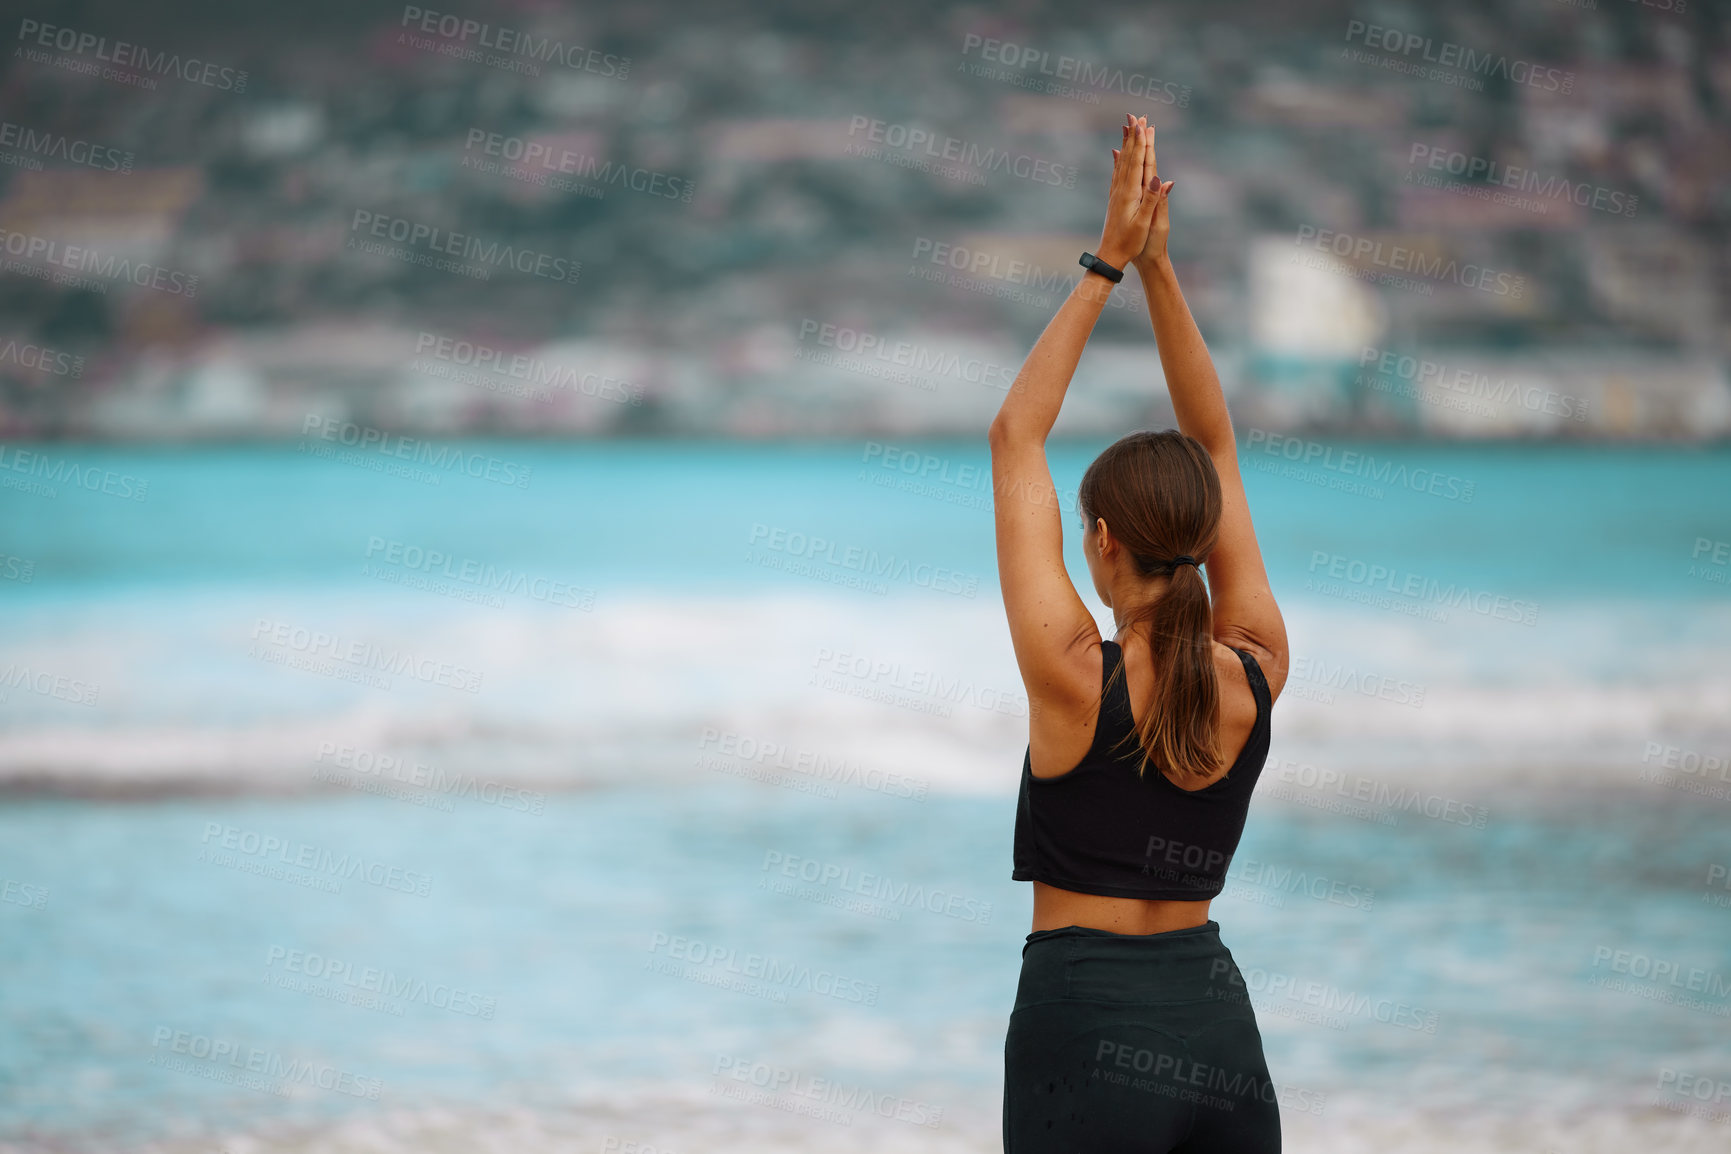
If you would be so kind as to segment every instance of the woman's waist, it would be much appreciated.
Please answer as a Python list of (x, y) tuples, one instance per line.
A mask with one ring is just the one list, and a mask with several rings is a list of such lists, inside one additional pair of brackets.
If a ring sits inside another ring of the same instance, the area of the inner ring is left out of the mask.
[(1150, 933), (1129, 933), (1098, 927), (1068, 925), (1032, 932), (1024, 945), (1016, 1005), (1079, 1001), (1133, 1005), (1213, 1005), (1210, 1014), (1235, 1013), (1249, 1005), (1244, 979), (1219, 935), (1218, 923), (1205, 919), (1197, 924)]
[(1033, 931), (1037, 933), (1072, 926), (1127, 935), (1150, 935), (1197, 927), (1208, 923), (1210, 901), (1140, 898), (1083, 893), (1034, 880)]

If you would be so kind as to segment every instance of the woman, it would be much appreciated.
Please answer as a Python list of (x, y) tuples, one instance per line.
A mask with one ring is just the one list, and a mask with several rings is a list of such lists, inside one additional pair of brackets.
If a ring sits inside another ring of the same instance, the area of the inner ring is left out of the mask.
[[(1199, 1151), (1264, 1154), (1281, 1146), (1277, 1102), (1243, 980), (1208, 913), (1243, 829), (1249, 797), (1268, 753), (1270, 709), (1286, 678), (1288, 652), (1284, 624), (1269, 587), (1239, 476), (1230, 417), (1211, 361), (1166, 257), (1169, 183), (1157, 176), (1152, 127), (1128, 116), (1115, 161), (1103, 234), (1086, 272), (1035, 344), (990, 429), (998, 562), (1013, 646), (1030, 702), (1030, 734), (1016, 819), (1013, 878), (1034, 882), (1033, 920), (1005, 1045), (1004, 1149), (1009, 1154)], [(1065, 572), (1060, 512), (1043, 450), (1084, 344), (1126, 261), (1140, 274), (1180, 430), (1134, 433), (1111, 445), (1088, 467), (1078, 492), (1083, 549), (1096, 591), (1115, 616), (1117, 638), (1106, 641)]]

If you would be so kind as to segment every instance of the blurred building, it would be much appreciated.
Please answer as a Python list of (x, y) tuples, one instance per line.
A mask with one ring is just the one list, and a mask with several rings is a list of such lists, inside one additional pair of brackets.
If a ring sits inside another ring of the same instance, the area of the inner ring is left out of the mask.
[[(0, 432), (9, 437), (285, 436), (310, 409), (401, 429), (591, 435), (662, 432), (773, 435), (970, 431), (995, 407), (990, 389), (921, 385), (810, 353), (812, 319), (924, 351), (1019, 364), (1097, 237), (1110, 147), (1127, 108), (1158, 124), (1162, 173), (1175, 179), (1173, 258), (1238, 406), (1273, 425), (1414, 436), (1724, 437), (1731, 246), (1731, 31), (1712, 12), (1554, 6), (1541, 21), (1517, 4), (1477, 2), (1378, 18), (1560, 81), (1521, 84), (1502, 71), (1416, 76), (1399, 54), (1342, 51), (1357, 7), (1255, 3), (1228, 18), (1204, 4), (1000, 12), (898, 1), (814, 19), (768, 2), (750, 16), (657, 2), (609, 12), (521, 12), (519, 24), (587, 49), (577, 62), (465, 58), (461, 41), (403, 34), (402, 7), (368, 1), (211, 22), (99, 0), (77, 18), (103, 34), (185, 51), (247, 74), (243, 87), (158, 75), (123, 84), (50, 54), (8, 57), (0, 87), (0, 228), (6, 231), (0, 338), (22, 352), (0, 357)], [(1103, 315), (1067, 429), (1105, 432), (1162, 409), (1158, 379), (1107, 366), (1147, 360), (1148, 324), (1134, 300)], [(1581, 417), (1460, 406), (1458, 397), (1360, 383), (1365, 347), (1483, 370), (1582, 399)], [(631, 386), (541, 389), (424, 361), (425, 334), (534, 359), (542, 376)], [(1027, 65), (983, 58), (985, 38), (1027, 47)]]

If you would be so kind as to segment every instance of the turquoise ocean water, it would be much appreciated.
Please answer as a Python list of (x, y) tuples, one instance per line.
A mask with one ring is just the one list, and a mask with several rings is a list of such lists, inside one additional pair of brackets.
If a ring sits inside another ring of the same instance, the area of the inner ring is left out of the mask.
[[(4, 445), (0, 474), (0, 1150), (995, 1150), (1004, 1028), (1029, 915), (1027, 886), (1009, 881), (1009, 838), (1027, 714), (998, 603), (983, 444), (946, 442), (800, 444), (452, 442), (414, 460), (314, 443), (163, 450)], [(1340, 444), (1320, 463), (1243, 450), (1244, 481), (1296, 657), (1243, 845), (1213, 914), (1251, 983), (1294, 1150), (1725, 1150), (1730, 1142), (1731, 992), (1731, 451), (1691, 449)], [(1098, 443), (1051, 448), (1059, 490), (1070, 493)], [(1072, 507), (1064, 514), (1071, 571), (1086, 586)]]

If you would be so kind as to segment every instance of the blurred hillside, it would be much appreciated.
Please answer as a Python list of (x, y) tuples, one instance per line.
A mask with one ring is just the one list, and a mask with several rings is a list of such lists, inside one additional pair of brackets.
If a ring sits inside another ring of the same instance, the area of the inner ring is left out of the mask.
[[(1175, 180), (1173, 257), (1242, 419), (1258, 427), (1445, 436), (1724, 437), (1731, 429), (1731, 8), (1612, 0), (1420, 3), (965, 5), (920, 2), (587, 6), (512, 2), (452, 9), (330, 0), (275, 9), (99, 2), (31, 6), (13, 18), (0, 98), (0, 429), (6, 439), (298, 436), (314, 428), (362, 438), (384, 431), (771, 435), (979, 431), (1097, 238), (1110, 151), (1126, 110), (1159, 125), (1161, 172)], [(1094, 433), (1169, 418), (1138, 285), (1128, 276), (1096, 331), (1061, 430)]]

